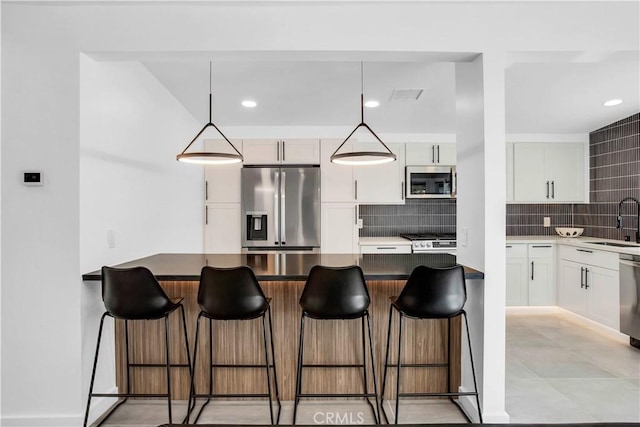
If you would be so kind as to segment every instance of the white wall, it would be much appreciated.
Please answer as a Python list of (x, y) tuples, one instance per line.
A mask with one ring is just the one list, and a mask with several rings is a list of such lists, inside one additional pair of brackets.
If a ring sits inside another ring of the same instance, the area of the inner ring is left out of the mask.
[[(85, 55), (80, 56), (80, 269), (86, 272), (160, 252), (201, 252), (203, 248), (203, 167), (176, 162), (175, 155), (184, 148), (201, 126), (169, 92), (140, 63), (122, 62), (98, 62)], [(83, 367), (82, 390), (88, 390), (89, 379), (100, 317), (105, 309), (100, 298), (100, 282), (85, 282), (82, 287), (82, 331)], [(107, 322), (95, 387), (96, 392), (114, 392), (115, 373), (112, 322)], [(98, 406), (91, 418), (97, 417), (108, 402), (97, 398), (91, 403)], [(107, 231), (114, 231), (116, 247), (108, 248)]]
[[(342, 4), (314, 2), (306, 5), (264, 2), (237, 5), (158, 3), (151, 2), (78, 4), (72, 2), (2, 3), (2, 156), (1, 161), (2, 227), (2, 372), (2, 425), (78, 425), (85, 393), (78, 367), (82, 366), (80, 218), (80, 52), (125, 53), (135, 58), (199, 52), (239, 59), (249, 56), (267, 58), (272, 54), (297, 58), (299, 53), (336, 51), (353, 54), (352, 58), (375, 57), (376, 52), (586, 51), (637, 50), (638, 3), (579, 2), (414, 3)], [(45, 171), (46, 186), (28, 188), (20, 185), (20, 171), (31, 167)], [(504, 235), (504, 217), (490, 215), (487, 207), (501, 204), (491, 198), (485, 202), (485, 232), (498, 230), (498, 240)], [(603, 15), (616, 24), (616, 32), (601, 24)], [(485, 330), (494, 333), (495, 323), (484, 323)], [(487, 276), (496, 274), (497, 265), (486, 269)], [(488, 144), (498, 144), (504, 152), (504, 142), (488, 140)], [(485, 288), (501, 287), (499, 282)], [(66, 310), (54, 311), (59, 304)]]

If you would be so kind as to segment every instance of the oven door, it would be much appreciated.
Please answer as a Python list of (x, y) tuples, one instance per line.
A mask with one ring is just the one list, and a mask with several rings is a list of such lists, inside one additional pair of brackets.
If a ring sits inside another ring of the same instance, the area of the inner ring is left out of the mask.
[(406, 166), (406, 180), (405, 184), (406, 192), (406, 198), (455, 198), (456, 194), (456, 171), (454, 166)]

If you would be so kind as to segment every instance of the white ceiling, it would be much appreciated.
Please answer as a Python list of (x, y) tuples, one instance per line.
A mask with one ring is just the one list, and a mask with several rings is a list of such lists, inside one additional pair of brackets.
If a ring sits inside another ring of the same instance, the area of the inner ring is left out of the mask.
[[(586, 133), (640, 111), (640, 71), (638, 57), (637, 52), (614, 55), (556, 54), (514, 54), (506, 73), (506, 133)], [(344, 61), (274, 61), (253, 59), (245, 61), (217, 61), (213, 63), (213, 121), (222, 129), (226, 126), (352, 126), (360, 122), (360, 63)], [(455, 133), (455, 79), (453, 62), (396, 61), (378, 62), (364, 62), (364, 99), (378, 99), (381, 107), (365, 110), (365, 121), (379, 133)], [(209, 69), (207, 60), (174, 60), (164, 59), (144, 61), (145, 66), (185, 107), (200, 122), (206, 122), (208, 113)], [(418, 101), (391, 101), (393, 89), (425, 89)], [(612, 98), (622, 98), (624, 103), (615, 107), (603, 107), (601, 103)], [(258, 108), (248, 109), (239, 105), (244, 98), (258, 101)]]

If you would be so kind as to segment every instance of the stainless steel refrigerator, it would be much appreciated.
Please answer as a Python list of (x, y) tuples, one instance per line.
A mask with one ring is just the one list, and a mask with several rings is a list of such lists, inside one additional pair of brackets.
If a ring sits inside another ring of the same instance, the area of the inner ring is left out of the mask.
[(242, 182), (242, 247), (251, 250), (312, 250), (320, 247), (320, 167), (300, 166), (284, 167), (244, 167), (241, 172)]

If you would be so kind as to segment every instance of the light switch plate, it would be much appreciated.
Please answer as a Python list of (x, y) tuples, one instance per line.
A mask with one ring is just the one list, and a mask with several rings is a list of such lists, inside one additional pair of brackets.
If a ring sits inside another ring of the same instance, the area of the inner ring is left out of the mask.
[(550, 217), (544, 217), (543, 222), (543, 226), (546, 227), (550, 227), (551, 225)]
[(363, 220), (362, 218), (358, 218), (357, 221), (357, 227), (358, 229), (362, 229), (363, 227)]

